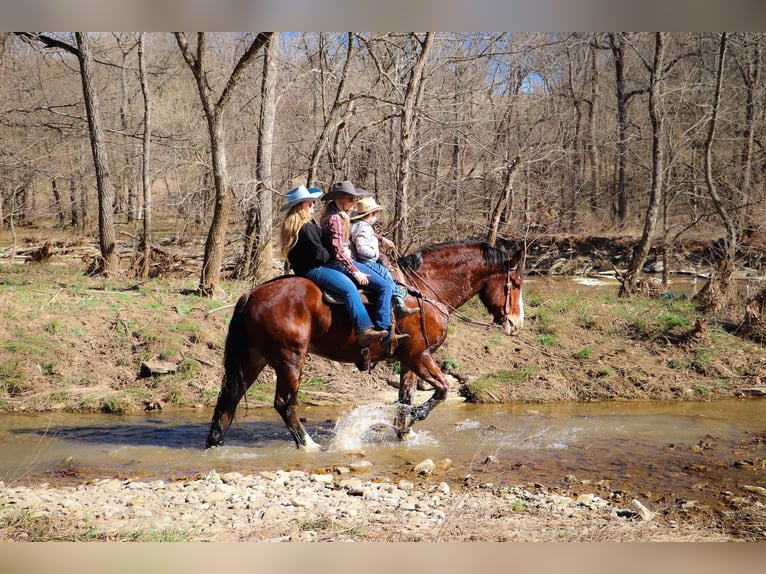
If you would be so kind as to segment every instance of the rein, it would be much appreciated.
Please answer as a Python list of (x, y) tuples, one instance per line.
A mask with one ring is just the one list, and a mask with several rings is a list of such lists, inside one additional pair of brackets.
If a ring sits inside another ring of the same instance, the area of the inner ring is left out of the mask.
[[(436, 301), (428, 297), (419, 289), (414, 291), (413, 295), (420, 300), (431, 304), (437, 308), (441, 313), (448, 317), (454, 314), (456, 317), (464, 322), (487, 328), (495, 327), (502, 328), (502, 326), (492, 322), (485, 322), (479, 321), (468, 316), (445, 300), (426, 280), (415, 271), (410, 269), (403, 269), (405, 275), (413, 274), (425, 287), (431, 290), (440, 301)], [(510, 290), (512, 283), (510, 277), (511, 271), (509, 269), (505, 287), (505, 301), (503, 311), (504, 315), (510, 314)], [(421, 312), (421, 320), (423, 333), (426, 338), (426, 343), (428, 343), (424, 323)]]

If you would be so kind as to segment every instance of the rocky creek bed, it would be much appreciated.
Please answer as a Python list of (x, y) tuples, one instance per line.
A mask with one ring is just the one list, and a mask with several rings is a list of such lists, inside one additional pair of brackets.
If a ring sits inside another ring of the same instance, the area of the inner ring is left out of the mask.
[(338, 468), (326, 473), (275, 470), (249, 475), (211, 471), (206, 475), (175, 481), (140, 481), (118, 478), (96, 479), (70, 486), (0, 484), (0, 541), (62, 540), (95, 541), (133, 540), (138, 541), (603, 541), (725, 541), (738, 539), (692, 512), (670, 518), (657, 515), (637, 500), (626, 500), (617, 505), (594, 494), (581, 494), (575, 498), (548, 491), (542, 485), (497, 488), (491, 484), (452, 484), (428, 473), (439, 465), (427, 460), (412, 468), (412, 479), (365, 478), (366, 467)]

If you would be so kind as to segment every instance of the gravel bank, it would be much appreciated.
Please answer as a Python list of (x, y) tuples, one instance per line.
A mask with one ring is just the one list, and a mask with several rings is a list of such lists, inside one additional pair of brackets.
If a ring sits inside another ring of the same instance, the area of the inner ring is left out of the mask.
[(37, 540), (240, 541), (534, 541), (728, 540), (723, 534), (700, 527), (656, 520), (650, 511), (633, 502), (620, 509), (594, 495), (582, 495), (575, 499), (552, 493), (533, 493), (521, 487), (495, 488), (488, 484), (462, 488), (443, 482), (416, 486), (411, 480), (368, 480), (345, 469), (340, 473), (314, 474), (298, 471), (270, 471), (251, 476), (234, 473), (219, 474), (214, 471), (196, 480), (143, 482), (124, 479), (97, 479), (77, 486), (65, 487), (0, 485), (0, 540), (30, 541)]

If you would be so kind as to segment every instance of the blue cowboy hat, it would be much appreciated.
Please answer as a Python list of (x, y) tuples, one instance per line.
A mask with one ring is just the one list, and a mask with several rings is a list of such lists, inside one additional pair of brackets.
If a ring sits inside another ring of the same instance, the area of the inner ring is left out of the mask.
[(350, 180), (344, 180), (333, 184), (329, 192), (322, 197), (322, 201), (330, 201), (345, 196), (359, 197), (369, 195), (367, 191), (359, 188), (355, 188)]
[(284, 211), (288, 210), (295, 205), (307, 200), (315, 200), (322, 196), (323, 193), (321, 189), (317, 188), (307, 188), (303, 185), (301, 185), (287, 192), (286, 197), (287, 203), (281, 207), (280, 211)]

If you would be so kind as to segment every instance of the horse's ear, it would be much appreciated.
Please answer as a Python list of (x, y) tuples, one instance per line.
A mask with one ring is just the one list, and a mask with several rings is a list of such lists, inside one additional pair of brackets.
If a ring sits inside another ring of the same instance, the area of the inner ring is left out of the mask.
[(522, 278), (524, 269), (525, 259), (526, 253), (524, 249), (519, 249), (513, 256), (510, 261), (509, 268), (514, 269), (520, 278)]

